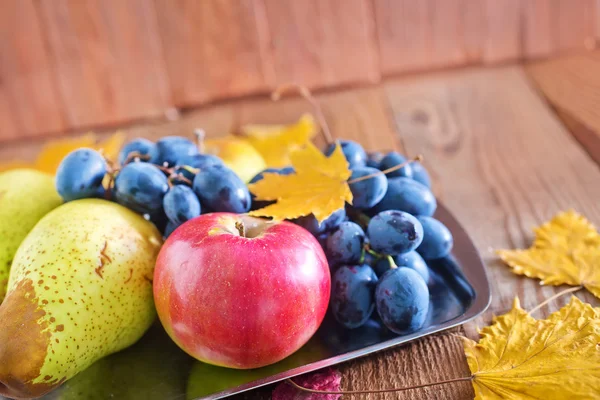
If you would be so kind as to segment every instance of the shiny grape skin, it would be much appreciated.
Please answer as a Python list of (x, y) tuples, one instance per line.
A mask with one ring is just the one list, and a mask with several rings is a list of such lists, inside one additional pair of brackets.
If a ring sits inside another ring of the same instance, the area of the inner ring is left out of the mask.
[(171, 187), (163, 199), (163, 207), (167, 216), (172, 223), (179, 225), (187, 221), (200, 215), (201, 213), (201, 205), (198, 198), (192, 189), (186, 186), (179, 185)]
[[(425, 282), (429, 282), (430, 274), (427, 264), (423, 258), (415, 251), (411, 251), (406, 253), (400, 254), (392, 257), (395, 264), (399, 267), (405, 267), (416, 271), (423, 278)], [(373, 268), (379, 278), (380, 277), (391, 268), (389, 261), (386, 256), (377, 260), (373, 267)]]
[(333, 275), (331, 286), (331, 299), (330, 303), (333, 316), (340, 324), (349, 329), (357, 328), (364, 324), (370, 317), (375, 308), (374, 295), (375, 288), (378, 280), (376, 275), (370, 266), (364, 264), (362, 265), (344, 265), (339, 267)]
[(376, 252), (387, 255), (396, 255), (412, 251), (418, 247), (423, 239), (423, 228), (417, 218), (408, 213), (396, 210), (388, 210), (375, 215), (370, 221), (367, 230), (371, 248)]
[(452, 234), (444, 224), (437, 220), (431, 217), (425, 217), (421, 216), (417, 218), (421, 223), (423, 227), (424, 237), (422, 242), (416, 251), (425, 259), (436, 259), (445, 257), (449, 255), (453, 246), (453, 238)]
[(421, 163), (417, 162), (412, 162), (411, 166), (413, 174), (412, 179), (422, 184), (431, 190), (431, 179), (429, 174), (425, 167)]
[(203, 206), (205, 205), (215, 212), (221, 212), (244, 213), (250, 211), (251, 199), (248, 189), (242, 180), (229, 168), (215, 165), (201, 170), (195, 177), (193, 183), (193, 189)]
[[(188, 180), (192, 183), (195, 176), (195, 173), (183, 167), (184, 166), (190, 167), (194, 169), (202, 169), (210, 166), (219, 165), (224, 166), (223, 161), (218, 157), (214, 155), (208, 154), (195, 154), (182, 157), (176, 161), (178, 165), (176, 169), (175, 168), (175, 173), (180, 173)], [(179, 184), (188, 184), (183, 180), (175, 178), (172, 183)]]
[[(353, 168), (365, 166), (367, 159), (367, 155), (364, 149), (361, 145), (356, 142), (349, 140), (339, 140), (340, 147), (345, 157), (349, 164), (349, 168)], [(329, 145), (326, 149), (325, 153), (328, 157), (332, 154), (335, 148), (335, 143)]]
[(366, 166), (373, 168), (380, 169), (381, 163), (382, 158), (383, 160), (384, 154), (380, 152), (372, 152), (368, 154), (368, 155), (366, 163)]
[[(386, 154), (380, 162), (379, 169), (384, 170), (394, 167), (407, 161), (406, 157), (394, 151)], [(412, 168), (411, 164), (408, 164), (397, 170), (387, 173), (388, 178), (399, 177), (403, 177), (412, 178), (413, 174)]]
[(413, 215), (417, 215), (432, 216), (437, 208), (437, 202), (434, 195), (427, 187), (416, 181), (408, 178), (400, 177), (388, 179), (388, 189), (382, 200), (371, 210), (376, 213), (387, 210), (398, 210), (407, 212)]
[(102, 183), (107, 171), (107, 165), (102, 155), (93, 149), (81, 148), (70, 152), (61, 162), (56, 172), (55, 183), (57, 191), (65, 202), (71, 201), (79, 199), (88, 198), (102, 197), (105, 191)]
[(312, 214), (295, 219), (293, 222), (301, 226), (316, 236), (325, 232), (331, 231), (336, 228), (345, 220), (346, 216), (346, 212), (344, 208), (337, 210), (333, 213), (327, 218), (319, 224), (316, 218)]
[(176, 224), (171, 221), (169, 221), (166, 226), (164, 231), (163, 238), (164, 239), (166, 240), (171, 234), (173, 231), (179, 227), (180, 226)]
[[(147, 139), (141, 138), (137, 138), (124, 145), (119, 154), (118, 160), (121, 165), (125, 164), (130, 154), (137, 153), (142, 156), (147, 156), (151, 157), (152, 153), (156, 151), (156, 145), (151, 141)], [(140, 161), (147, 161), (149, 160), (141, 156)]]
[(154, 214), (158, 212), (162, 209), (163, 199), (169, 188), (168, 182), (163, 172), (154, 165), (148, 163), (136, 162), (128, 164), (121, 169), (115, 180), (114, 189), (114, 194), (116, 202), (134, 211), (144, 214)]
[(156, 142), (156, 147), (152, 154), (150, 161), (154, 164), (161, 165), (161, 166), (167, 163), (169, 167), (182, 164), (181, 160), (199, 153), (198, 149), (195, 143), (185, 137), (175, 136), (167, 136)]
[(360, 259), (365, 239), (365, 235), (363, 230), (357, 223), (346, 221), (340, 224), (332, 233), (327, 240), (327, 248), (326, 253), (329, 260), (335, 264), (356, 264)]
[(429, 306), (429, 291), (427, 285), (421, 276), (415, 271), (408, 268), (400, 267), (388, 271), (380, 278), (375, 291), (375, 300), (378, 313), (384, 324), (392, 331), (398, 334), (406, 334), (422, 328), (426, 320)]
[(349, 186), (353, 196), (352, 207), (359, 209), (370, 209), (380, 202), (386, 194), (388, 187), (388, 180), (385, 175), (375, 168), (367, 167), (357, 167), (352, 170), (352, 174), (349, 180), (350, 181), (364, 176), (373, 175), (371, 178), (362, 180), (354, 183), (350, 183)]

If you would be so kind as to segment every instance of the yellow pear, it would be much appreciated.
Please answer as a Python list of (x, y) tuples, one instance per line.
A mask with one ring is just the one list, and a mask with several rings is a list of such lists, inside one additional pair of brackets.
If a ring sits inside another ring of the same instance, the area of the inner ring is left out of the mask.
[(155, 262), (161, 243), (161, 236), (152, 223), (120, 205), (99, 199), (86, 199), (67, 203), (48, 213), (27, 236), (15, 255), (5, 300), (0, 307), (0, 395), (21, 398), (37, 397), (47, 393), (103, 357), (123, 349), (135, 343), (150, 326), (155, 318), (152, 290), (152, 279)]
[(0, 304), (4, 298), (11, 265), (18, 247), (26, 236), (40, 219), (50, 211), (60, 205), (62, 201), (55, 189), (53, 176), (48, 174), (31, 169), (15, 169), (0, 173)]
[(266, 163), (261, 155), (248, 140), (241, 138), (237, 138), (233, 136), (229, 136), (221, 138), (209, 139), (204, 142), (206, 153), (215, 155), (222, 159), (226, 166), (233, 170), (246, 184), (251, 179), (266, 168)]

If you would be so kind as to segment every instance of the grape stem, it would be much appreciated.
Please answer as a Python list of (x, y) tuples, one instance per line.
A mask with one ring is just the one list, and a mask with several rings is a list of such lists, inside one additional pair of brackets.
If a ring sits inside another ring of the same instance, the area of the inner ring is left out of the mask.
[(398, 267), (393, 258), (391, 255), (387, 255), (386, 257), (390, 265), (391, 270), (392, 269), (394, 269), (398, 268)]
[(279, 101), (284, 93), (295, 92), (299, 93), (304, 99), (306, 99), (313, 108), (319, 122), (323, 136), (327, 144), (333, 144), (335, 140), (330, 130), (321, 107), (320, 105), (309, 89), (305, 86), (294, 83), (288, 83), (280, 86), (273, 91), (270, 98), (274, 101)]
[(197, 147), (200, 154), (204, 154), (205, 152), (205, 139), (206, 133), (204, 129), (198, 128), (194, 130), (194, 134), (196, 137)]
[(123, 164), (123, 165), (127, 165), (128, 164), (136, 159), (143, 160), (149, 160), (150, 158), (150, 156), (148, 155), (144, 155), (136, 151), (129, 153), (126, 159)]
[(471, 382), (474, 378), (473, 374), (472, 376), (456, 378), (435, 382), (405, 387), (384, 389), (370, 390), (344, 391), (331, 391), (310, 389), (297, 384), (291, 379), (287, 379), (287, 383), (302, 391), (319, 394), (335, 394), (346, 395), (369, 394), (396, 392), (406, 391), (416, 389), (452, 383), (459, 382)]
[(361, 181), (373, 178), (381, 174), (385, 175), (402, 168), (407, 165), (414, 162), (419, 162), (423, 160), (423, 155), (417, 155), (412, 159), (396, 165), (387, 169), (371, 174), (349, 180), (348, 183), (351, 184)]

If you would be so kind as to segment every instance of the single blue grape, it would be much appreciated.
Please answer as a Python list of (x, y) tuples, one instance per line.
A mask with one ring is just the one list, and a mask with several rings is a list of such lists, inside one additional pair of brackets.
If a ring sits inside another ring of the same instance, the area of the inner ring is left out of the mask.
[(199, 153), (198, 149), (195, 143), (185, 137), (173, 136), (167, 136), (156, 142), (155, 150), (152, 152), (150, 161), (154, 164), (161, 165), (167, 162), (168, 166), (183, 165), (179, 160), (184, 160), (191, 156), (195, 155)]
[[(146, 156), (151, 157), (152, 153), (156, 151), (156, 145), (151, 141), (147, 139), (141, 138), (137, 138), (124, 145), (119, 154), (118, 160), (121, 165), (125, 164), (131, 154), (135, 153), (141, 156)], [(147, 161), (150, 160), (144, 157), (140, 157), (140, 161)]]
[(193, 183), (193, 189), (203, 205), (207, 206), (212, 210), (218, 212), (244, 213), (249, 211), (251, 204), (251, 199), (249, 191), (243, 181), (230, 169), (224, 166), (215, 165), (202, 169), (195, 177)]
[(434, 195), (427, 187), (412, 179), (401, 177), (388, 179), (388, 189), (383, 199), (372, 209), (375, 213), (388, 210), (398, 210), (407, 212), (413, 215), (417, 215), (432, 216), (437, 208), (437, 202)]
[[(409, 252), (393, 256), (392, 257), (396, 266), (409, 268), (414, 270), (427, 282), (429, 281), (430, 275), (429, 269), (424, 259), (415, 251), (411, 251)], [(392, 267), (387, 257), (382, 257), (377, 260), (373, 267), (373, 268), (379, 278)]]
[(405, 253), (416, 249), (421, 243), (423, 239), (423, 228), (417, 218), (408, 213), (396, 210), (388, 210), (375, 215), (370, 221), (367, 230), (371, 248), (376, 252), (387, 255), (395, 255)]
[(425, 259), (434, 259), (446, 257), (450, 254), (453, 246), (453, 236), (447, 227), (439, 221), (431, 217), (418, 216), (418, 219), (421, 223), (423, 227), (423, 241), (417, 249), (417, 251)]
[(167, 216), (171, 222), (180, 225), (187, 221), (200, 215), (201, 213), (201, 205), (198, 198), (192, 189), (186, 186), (178, 185), (170, 188), (169, 190), (163, 199), (163, 207)]
[(173, 231), (179, 227), (180, 226), (176, 224), (171, 221), (169, 221), (166, 225), (164, 232), (163, 237), (165, 240), (173, 233)]
[(333, 213), (327, 218), (319, 224), (316, 218), (312, 214), (295, 219), (293, 222), (301, 226), (316, 236), (322, 233), (330, 231), (336, 228), (345, 220), (346, 216), (346, 212), (344, 208), (337, 210)]
[(134, 211), (144, 214), (154, 214), (158, 212), (162, 209), (163, 198), (169, 189), (168, 181), (163, 172), (154, 165), (148, 163), (136, 162), (125, 165), (115, 179), (114, 190), (114, 195), (117, 202), (122, 205)]
[[(209, 154), (195, 154), (182, 157), (177, 160), (177, 165), (175, 169), (175, 174), (181, 174), (185, 178), (192, 183), (196, 174), (189, 169), (201, 169), (216, 165), (224, 166), (225, 165), (219, 157)], [(183, 180), (175, 178), (173, 182), (177, 184), (189, 184)]]
[(392, 331), (398, 334), (405, 334), (422, 328), (426, 320), (429, 307), (429, 291), (427, 285), (421, 276), (415, 271), (409, 268), (399, 267), (388, 271), (380, 278), (375, 291), (375, 300), (378, 313), (385, 325)]
[(353, 222), (347, 221), (341, 223), (332, 233), (327, 240), (327, 249), (326, 253), (330, 261), (335, 264), (356, 264), (360, 259), (365, 239), (365, 235), (363, 229), (357, 224)]
[(384, 154), (380, 152), (372, 152), (368, 154), (368, 157), (366, 162), (366, 166), (373, 168), (380, 169), (382, 158), (383, 160)]
[[(404, 156), (394, 151), (386, 154), (383, 158), (380, 163), (380, 169), (384, 170), (406, 162), (408, 160)], [(412, 178), (413, 174), (412, 168), (411, 164), (408, 164), (397, 170), (391, 172), (386, 175), (390, 178), (397, 177), (403, 177)]]
[[(349, 140), (338, 140), (339, 144), (344, 155), (349, 164), (349, 168), (361, 167), (366, 165), (367, 155), (365, 151), (361, 145), (356, 142)], [(328, 157), (333, 153), (336, 144), (334, 143), (329, 145), (326, 149), (325, 153)]]
[(370, 266), (364, 264), (362, 265), (347, 265), (341, 266), (337, 269), (332, 278), (331, 289), (331, 310), (334, 317), (340, 324), (349, 329), (353, 329), (361, 326), (369, 319), (375, 308), (374, 297), (374, 293), (378, 278)]
[(429, 174), (426, 169), (421, 163), (417, 162), (412, 162), (411, 166), (413, 173), (412, 179), (422, 184), (430, 189), (431, 187), (431, 179)]
[(374, 175), (370, 178), (366, 179), (354, 183), (350, 183), (349, 186), (353, 196), (352, 207), (359, 209), (368, 209), (373, 207), (382, 200), (386, 193), (388, 188), (388, 180), (385, 175), (375, 168), (367, 167), (357, 167), (352, 170), (352, 174), (349, 181), (365, 176)]
[(81, 148), (70, 152), (61, 162), (56, 172), (55, 183), (57, 191), (65, 202), (71, 201), (79, 199), (101, 197), (104, 195), (104, 188), (102, 184), (104, 178), (107, 172), (107, 165), (102, 155), (93, 149)]

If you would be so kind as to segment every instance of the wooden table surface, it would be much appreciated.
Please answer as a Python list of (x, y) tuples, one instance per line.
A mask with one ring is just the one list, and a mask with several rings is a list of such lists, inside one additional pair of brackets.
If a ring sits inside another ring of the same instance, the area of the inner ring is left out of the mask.
[[(341, 365), (343, 390), (355, 390), (406, 386), (470, 375), (458, 334), (477, 338), (477, 327), (490, 323), (492, 315), (507, 312), (515, 296), (520, 296), (522, 307), (529, 309), (565, 287), (540, 287), (539, 281), (514, 275), (494, 255), (493, 249), (528, 247), (532, 239), (532, 227), (549, 219), (558, 211), (572, 208), (584, 214), (595, 224), (600, 225), (600, 113), (600, 56), (594, 52), (585, 55), (569, 56), (526, 66), (512, 65), (494, 68), (473, 68), (406, 77), (387, 81), (381, 85), (317, 94), (335, 137), (357, 140), (369, 150), (398, 148), (409, 155), (424, 154), (426, 166), (432, 174), (435, 193), (467, 229), (484, 260), (493, 289), (492, 305), (488, 311), (474, 321), (454, 330), (428, 337), (414, 343)], [(190, 134), (194, 127), (203, 127), (211, 137), (233, 132), (244, 123), (283, 123), (293, 121), (311, 108), (298, 97), (274, 103), (265, 98), (251, 98), (211, 106), (202, 110), (185, 112), (174, 122), (157, 121), (125, 127), (129, 135), (153, 138), (169, 134)], [(460, 382), (444, 386), (405, 392), (400, 396), (404, 399), (473, 399), (473, 392), (469, 382)], [(2, 160), (33, 158), (41, 143), (2, 145), (0, 156)], [(536, 316), (541, 317), (568, 301), (566, 297), (550, 304)], [(242, 395), (247, 398), (266, 398), (270, 392), (268, 388)], [(579, 292), (578, 297), (597, 305), (597, 301), (587, 292)], [(395, 399), (401, 395), (389, 393), (365, 397)]]

